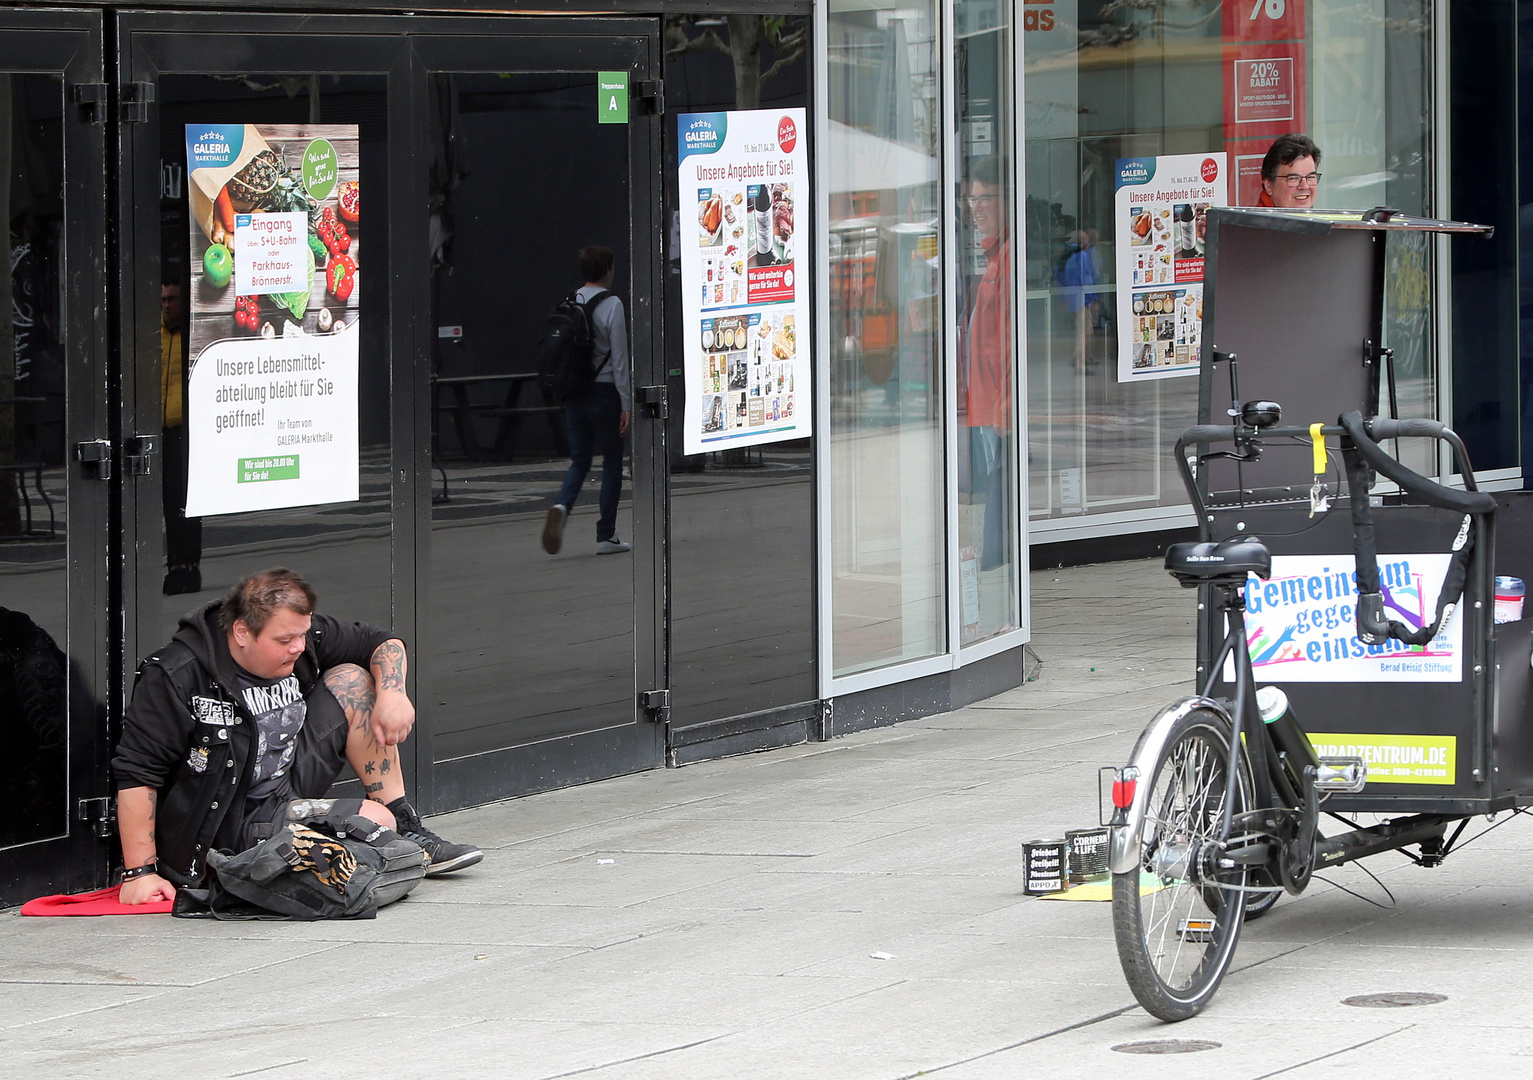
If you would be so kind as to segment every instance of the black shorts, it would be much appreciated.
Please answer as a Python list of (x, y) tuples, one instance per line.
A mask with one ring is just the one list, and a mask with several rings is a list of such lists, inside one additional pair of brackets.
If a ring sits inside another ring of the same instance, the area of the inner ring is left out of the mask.
[[(347, 764), (345, 754), (348, 726), (343, 708), (322, 680), (307, 694), (305, 721), (295, 741), (294, 754), (287, 774), (278, 788), (248, 809), (244, 827), (244, 846), (249, 847), (267, 838), (288, 821), (339, 813), (349, 817), (361, 809), (362, 799), (325, 800), (325, 795)], [(318, 802), (333, 804), (322, 807), (306, 807), (300, 804)], [(300, 803), (292, 809), (298, 816), (291, 816), (289, 803)]]

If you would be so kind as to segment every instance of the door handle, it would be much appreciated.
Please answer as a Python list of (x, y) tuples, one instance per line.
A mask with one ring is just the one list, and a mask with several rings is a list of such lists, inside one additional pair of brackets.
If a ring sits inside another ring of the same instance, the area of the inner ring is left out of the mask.
[(88, 465), (94, 478), (103, 480), (111, 478), (112, 473), (111, 455), (112, 445), (110, 441), (103, 439), (76, 442), (74, 455), (76, 461)]
[(646, 416), (656, 419), (663, 419), (667, 417), (667, 394), (665, 385), (637, 387), (637, 402), (644, 407)]
[(160, 450), (160, 436), (139, 434), (131, 437), (128, 441), (124, 451), (125, 468), (128, 475), (152, 475), (152, 459)]

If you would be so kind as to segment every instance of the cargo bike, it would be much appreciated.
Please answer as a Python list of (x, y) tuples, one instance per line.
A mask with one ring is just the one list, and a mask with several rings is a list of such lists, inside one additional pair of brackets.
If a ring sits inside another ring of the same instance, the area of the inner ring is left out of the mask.
[[(1208, 327), (1201, 375), (1199, 420), (1213, 420), (1218, 397), (1230, 424), (1201, 423), (1180, 435), (1172, 453), (1197, 518), (1199, 540), (1171, 545), (1165, 567), (1181, 585), (1199, 590), (1197, 694), (1169, 704), (1146, 726), (1125, 766), (1111, 769), (1110, 865), (1115, 936), (1122, 968), (1140, 1005), (1163, 1021), (1185, 1020), (1206, 1006), (1229, 969), (1244, 922), (1265, 912), (1283, 892), (1301, 894), (1324, 869), (1396, 849), (1423, 866), (1436, 866), (1455, 849), (1471, 819), (1533, 805), (1533, 619), (1494, 621), (1496, 575), (1533, 576), (1533, 507), (1523, 492), (1480, 492), (1461, 438), (1438, 421), (1374, 415), (1378, 405), (1395, 412), (1399, 388), (1389, 349), (1381, 348), (1386, 248), (1396, 233), (1489, 232), (1481, 227), (1400, 217), (1214, 210), (1209, 213)], [(1263, 363), (1274, 318), (1319, 327), (1314, 350)], [(1463, 488), (1437, 483), (1400, 459), (1441, 463)], [(1304, 425), (1283, 424), (1283, 394), (1302, 399)], [(1314, 283), (1290, 272), (1295, 264), (1321, 268)]]

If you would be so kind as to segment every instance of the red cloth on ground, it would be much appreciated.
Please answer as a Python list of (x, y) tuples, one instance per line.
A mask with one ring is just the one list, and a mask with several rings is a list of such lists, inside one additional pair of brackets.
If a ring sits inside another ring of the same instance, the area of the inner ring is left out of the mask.
[(88, 916), (111, 915), (168, 914), (173, 908), (173, 900), (157, 901), (135, 906), (122, 904), (119, 899), (120, 884), (92, 892), (72, 895), (62, 894), (33, 899), (21, 907), (22, 916)]

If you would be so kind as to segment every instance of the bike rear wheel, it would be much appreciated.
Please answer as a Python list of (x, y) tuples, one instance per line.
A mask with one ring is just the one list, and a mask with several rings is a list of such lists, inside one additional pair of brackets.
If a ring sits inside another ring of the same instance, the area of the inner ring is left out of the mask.
[[(1140, 744), (1161, 746), (1154, 761), (1135, 761), (1142, 784), (1147, 784), (1144, 821), (1138, 841), (1139, 865), (1131, 872), (1113, 875), (1113, 917), (1119, 957), (1130, 988), (1146, 1011), (1167, 1022), (1195, 1016), (1211, 999), (1230, 964), (1246, 910), (1246, 870), (1216, 871), (1208, 847), (1215, 843), (1226, 800), (1232, 742), (1229, 724), (1217, 712), (1201, 708), (1165, 720), (1173, 726), (1164, 739), (1142, 739)], [(1251, 803), (1249, 778), (1242, 757), (1232, 813), (1242, 813)]]

